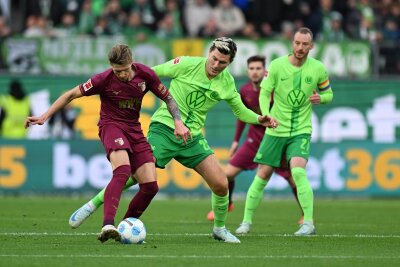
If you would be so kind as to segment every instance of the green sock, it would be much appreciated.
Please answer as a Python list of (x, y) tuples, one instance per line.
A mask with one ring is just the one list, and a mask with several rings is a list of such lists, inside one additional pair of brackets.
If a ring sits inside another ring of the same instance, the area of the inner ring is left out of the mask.
[(246, 198), (244, 215), (243, 222), (250, 223), (252, 223), (253, 214), (258, 207), (262, 200), (263, 196), (264, 189), (267, 184), (267, 181), (263, 179), (256, 175), (251, 185), (248, 190)]
[(212, 208), (214, 212), (214, 227), (224, 227), (226, 222), (228, 210), (229, 198), (229, 193), (225, 196), (221, 197), (213, 193), (212, 194)]
[[(91, 200), (96, 207), (97, 208), (99, 208), (104, 202), (104, 198), (105, 188), (103, 188), (95, 197), (91, 199)], [(130, 176), (126, 183), (123, 190), (125, 190), (134, 185), (137, 184), (137, 181), (131, 177)]]
[(313, 192), (306, 175), (306, 172), (304, 168), (296, 167), (295, 167), (291, 169), (291, 171), (292, 175), (297, 188), (297, 193), (299, 202), (303, 210), (304, 214), (304, 221), (313, 221)]

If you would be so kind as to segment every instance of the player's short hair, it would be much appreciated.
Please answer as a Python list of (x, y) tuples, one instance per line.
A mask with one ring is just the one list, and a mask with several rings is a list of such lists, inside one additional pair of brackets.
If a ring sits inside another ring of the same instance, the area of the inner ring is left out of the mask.
[(296, 33), (306, 34), (309, 34), (311, 38), (311, 42), (313, 42), (313, 34), (311, 30), (309, 28), (305, 27), (302, 27), (295, 31), (295, 34), (293, 36), (294, 39), (294, 36)]
[(261, 62), (264, 68), (266, 67), (266, 58), (265, 56), (256, 55), (249, 57), (247, 60), (247, 65), (248, 65), (253, 62)]
[(237, 46), (235, 42), (230, 38), (226, 37), (219, 37), (214, 40), (212, 45), (209, 50), (210, 52), (215, 50), (216, 49), (221, 53), (225, 55), (230, 55), (230, 62), (233, 62), (234, 59), (237, 51)]
[(108, 57), (110, 64), (124, 65), (132, 63), (133, 59), (132, 58), (132, 52), (128, 45), (122, 44), (117, 44), (113, 46), (108, 55)]

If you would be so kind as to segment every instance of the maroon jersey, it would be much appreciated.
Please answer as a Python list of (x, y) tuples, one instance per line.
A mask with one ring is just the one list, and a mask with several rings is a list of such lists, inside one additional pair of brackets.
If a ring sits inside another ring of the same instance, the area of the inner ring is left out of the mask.
[(135, 73), (134, 78), (129, 82), (120, 81), (114, 73), (111, 68), (90, 78), (87, 82), (79, 86), (81, 91), (84, 96), (96, 95), (100, 95), (101, 103), (99, 126), (110, 124), (116, 124), (123, 128), (128, 127), (140, 127), (139, 119), (142, 101), (143, 97), (148, 91), (152, 91), (155, 95), (164, 100), (169, 94), (154, 71), (142, 64), (136, 63), (132, 63)]
[[(261, 114), (259, 103), (259, 98), (260, 90), (254, 89), (252, 83), (248, 82), (241, 87), (240, 90), (241, 99), (245, 106), (252, 110), (257, 114)], [(261, 125), (250, 124), (246, 139), (246, 141), (254, 145), (258, 150), (259, 144), (260, 144), (265, 132), (265, 127)], [(242, 133), (244, 129), (246, 124), (238, 119), (237, 121), (237, 125), (234, 137), (234, 141), (240, 142), (239, 141)]]

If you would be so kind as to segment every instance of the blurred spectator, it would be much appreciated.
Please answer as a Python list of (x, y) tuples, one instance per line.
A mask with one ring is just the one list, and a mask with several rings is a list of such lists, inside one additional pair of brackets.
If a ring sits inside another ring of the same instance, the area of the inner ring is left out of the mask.
[(22, 84), (18, 80), (14, 80), (10, 83), (8, 95), (0, 95), (0, 136), (4, 138), (16, 139), (21, 138), (26, 138), (27, 133), (24, 127), (25, 118), (31, 115), (30, 104), (29, 97), (25, 93), (23, 89)]
[(75, 138), (76, 133), (75, 132), (74, 126), (77, 115), (77, 112), (73, 109), (71, 105), (67, 105), (64, 109), (62, 109), (53, 115), (49, 120), (50, 132), (50, 136), (55, 139), (71, 139)]
[(97, 18), (95, 27), (93, 31), (93, 32), (96, 37), (103, 36), (107, 36), (111, 35), (111, 32), (109, 30), (106, 18), (103, 16), (101, 16)]
[(117, 35), (122, 33), (122, 29), (124, 24), (126, 20), (126, 15), (124, 11), (122, 11), (119, 1), (120, 0), (109, 0), (104, 11), (103, 16), (106, 20), (108, 29), (111, 35)]
[(12, 21), (10, 20), (11, 14), (11, 0), (0, 0), (0, 16), (5, 20), (6, 24), (8, 24)]
[(174, 35), (180, 37), (184, 36), (183, 35), (183, 29), (182, 24), (183, 26), (182, 19), (181, 11), (179, 8), (178, 4), (178, 0), (166, 0), (165, 5), (166, 3), (165, 10), (165, 14), (167, 14), (171, 16), (173, 21), (173, 27)]
[(343, 17), (339, 12), (335, 11), (333, 11), (330, 16), (331, 20), (330, 19), (331, 24), (330, 31), (326, 31), (321, 34), (320, 34), (318, 39), (322, 41), (337, 42), (342, 42), (346, 40), (346, 36), (342, 28), (342, 23)]
[(96, 16), (94, 12), (92, 10), (92, 0), (84, 0), (81, 11), (79, 15), (78, 32), (85, 35), (88, 34), (93, 34), (93, 29), (95, 28), (96, 22)]
[(293, 36), (295, 29), (294, 25), (292, 22), (288, 21), (283, 21), (281, 25), (281, 31), (279, 37), (285, 41), (287, 41), (291, 43), (293, 40)]
[(262, 37), (269, 38), (274, 37), (275, 33), (272, 28), (271, 24), (267, 22), (263, 22), (260, 26), (260, 30), (261, 34)]
[(6, 18), (4, 16), (0, 16), (0, 45), (4, 38), (5, 38), (11, 35), (11, 29), (8, 24)]
[(240, 36), (251, 40), (257, 40), (260, 38), (260, 34), (256, 31), (256, 28), (253, 23), (249, 22), (247, 22), (243, 28), (240, 34)]
[(71, 13), (68, 12), (63, 15), (61, 25), (55, 27), (53, 32), (54, 36), (59, 38), (63, 38), (76, 35), (78, 32), (78, 30), (76, 26), (75, 16)]
[(168, 38), (178, 38), (182, 37), (182, 36), (181, 32), (177, 30), (173, 16), (171, 14), (167, 13), (159, 23), (156, 35), (159, 38), (165, 39)]
[(237, 7), (233, 5), (232, 0), (219, 0), (217, 6), (213, 10), (213, 15), (216, 20), (218, 29), (222, 32), (224, 36), (233, 36), (237, 34), (242, 30), (245, 25), (245, 19), (244, 15), (241, 10)]
[(51, 29), (48, 25), (48, 23), (46, 17), (42, 16), (31, 15), (27, 18), (26, 23), (26, 28), (23, 34), (25, 38), (26, 37), (49, 37), (53, 36), (53, 33)]
[(141, 14), (141, 18), (143, 25), (153, 30), (157, 30), (157, 24), (158, 22), (157, 17), (160, 17), (153, 3), (149, 2), (149, 0), (133, 0), (133, 5), (131, 9), (131, 12), (137, 12)]
[(213, 17), (211, 17), (206, 23), (205, 25), (200, 28), (198, 33), (198, 37), (207, 38), (221, 37), (224, 36), (222, 32), (219, 30), (216, 19)]
[(184, 8), (184, 18), (185, 24), (189, 37), (196, 37), (199, 32), (200, 28), (202, 28), (212, 16), (212, 8), (206, 0), (188, 0)]
[(125, 26), (123, 30), (124, 35), (128, 37), (129, 38), (134, 38), (135, 41), (142, 42), (147, 40), (148, 36), (151, 36), (152, 34), (151, 30), (146, 27), (143, 26), (142, 23), (140, 14), (137, 12), (132, 12), (128, 18), (128, 22)]

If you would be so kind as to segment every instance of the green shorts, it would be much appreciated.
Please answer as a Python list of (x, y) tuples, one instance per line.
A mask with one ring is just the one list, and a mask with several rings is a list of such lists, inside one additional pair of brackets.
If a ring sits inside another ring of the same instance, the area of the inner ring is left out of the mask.
[(296, 157), (300, 157), (308, 160), (310, 152), (310, 148), (311, 134), (302, 134), (290, 137), (279, 137), (265, 134), (256, 155), (253, 161), (260, 164), (268, 165), (274, 167), (279, 167), (281, 164), (281, 159), (285, 152), (287, 162), (289, 163), (291, 158)]
[(186, 146), (181, 139), (178, 141), (174, 135), (174, 130), (164, 124), (156, 122), (152, 122), (150, 125), (147, 137), (153, 151), (153, 154), (156, 159), (156, 166), (159, 168), (165, 168), (165, 165), (170, 162), (173, 158), (188, 168), (194, 168), (209, 155), (214, 154), (213, 150), (209, 146), (203, 135), (192, 136), (194, 138), (188, 141)]

